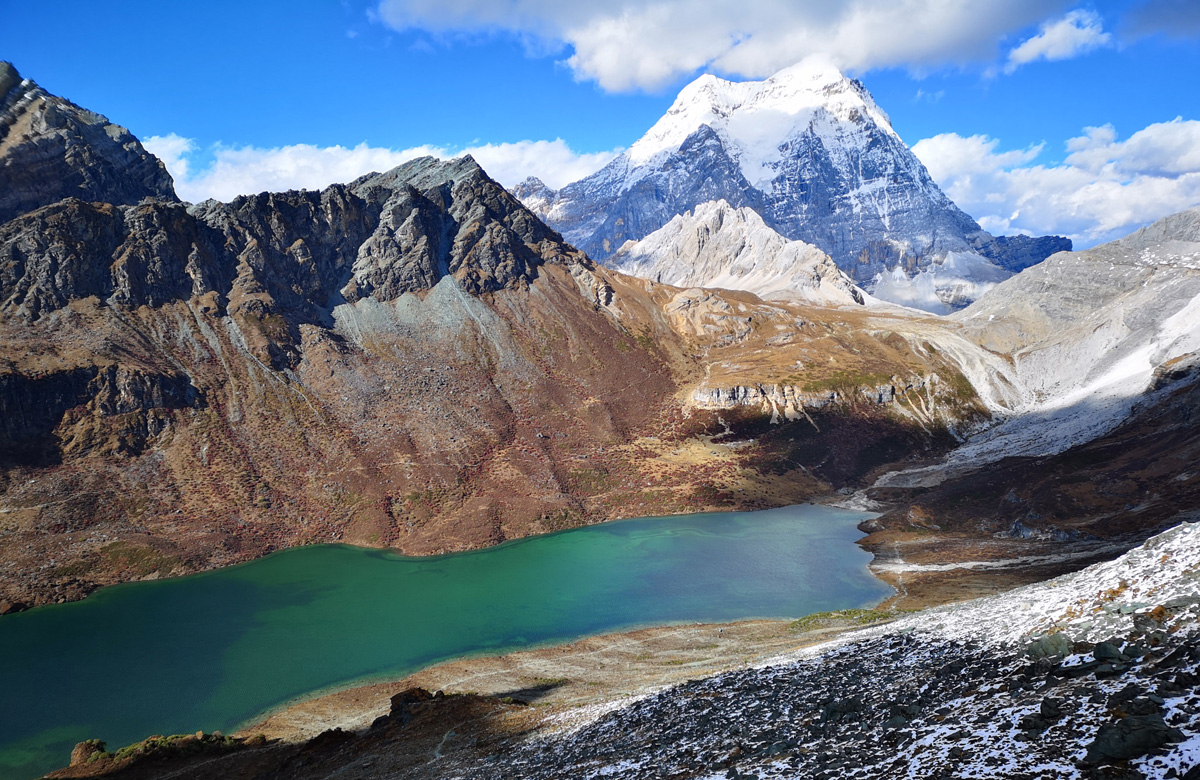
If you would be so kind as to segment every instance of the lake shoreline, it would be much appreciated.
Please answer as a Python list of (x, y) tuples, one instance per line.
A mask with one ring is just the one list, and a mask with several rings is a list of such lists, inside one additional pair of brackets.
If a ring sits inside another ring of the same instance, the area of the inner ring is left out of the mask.
[[(80, 741), (94, 739), (121, 746), (152, 734), (228, 731), (265, 712), (335, 689), (399, 677), (449, 661), (558, 646), (585, 637), (663, 626), (787, 617), (874, 605), (894, 592), (866, 569), (871, 556), (855, 544), (865, 512), (807, 504), (755, 512), (710, 513), (631, 519), (521, 539), (482, 550), (415, 558), (372, 548), (331, 545), (295, 549), (222, 570), (105, 589), (85, 601), (37, 609), (8, 618), (0, 662), (23, 672), (9, 683), (10, 695), (30, 702), (21, 712), (0, 713), (0, 770), (17, 777), (50, 769)], [(73, 681), (69, 693), (61, 688), (65, 674)]]
[[(1055, 548), (1035, 544), (981, 545), (973, 538), (946, 540), (914, 556), (913, 571), (884, 568), (897, 563), (907, 540), (873, 538), (870, 534), (857, 542), (874, 555), (868, 569), (897, 592), (871, 609), (846, 611), (873, 613), (870, 620), (827, 618), (827, 625), (810, 630), (796, 630), (803, 620), (774, 619), (648, 627), (604, 633), (569, 642), (490, 656), (471, 656), (442, 662), (408, 675), (319, 691), (271, 710), (238, 728), (237, 734), (247, 737), (260, 734), (285, 742), (305, 741), (331, 728), (355, 730), (369, 727), (374, 719), (387, 713), (391, 695), (417, 686), (432, 691), (500, 696), (541, 679), (566, 681), (538, 698), (537, 705), (548, 710), (538, 716), (543, 721), (552, 715), (567, 720), (571, 708), (589, 708), (628, 700), (690, 679), (765, 663), (772, 659), (829, 642), (867, 623), (882, 624), (905, 613), (994, 594), (1054, 577), (1112, 557), (1129, 545), (1122, 542), (1086, 548), (1076, 555), (1055, 557), (1031, 565), (972, 569), (953, 566), (953, 562), (983, 559), (995, 565)], [(646, 648), (640, 654), (653, 654), (653, 660), (629, 655), (628, 647)], [(625, 663), (624, 667), (601, 668), (604, 658)], [(595, 669), (577, 661), (586, 656), (595, 660)], [(695, 657), (698, 649), (711, 651), (709, 659)]]
[[(847, 618), (829, 617), (829, 625), (805, 629), (796, 627), (803, 620), (769, 619), (656, 626), (599, 634), (568, 642), (495, 655), (460, 658), (436, 664), (409, 675), (321, 692), (278, 707), (240, 727), (234, 735), (246, 738), (261, 734), (272, 740), (300, 743), (336, 727), (350, 732), (368, 728), (375, 719), (389, 712), (391, 695), (416, 687), (452, 695), (472, 694), (485, 697), (514, 698), (532, 705), (540, 719), (557, 718), (569, 723), (571, 712), (636, 698), (687, 680), (763, 663), (786, 654), (829, 642), (849, 629), (890, 621), (888, 613), (866, 609), (842, 611)], [(870, 612), (875, 619), (860, 620), (850, 615)]]

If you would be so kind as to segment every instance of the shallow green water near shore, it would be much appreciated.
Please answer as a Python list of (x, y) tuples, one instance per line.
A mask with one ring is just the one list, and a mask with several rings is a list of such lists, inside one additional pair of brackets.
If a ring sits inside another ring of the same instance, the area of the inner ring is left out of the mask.
[(355, 680), (402, 675), (451, 657), (516, 649), (643, 625), (802, 616), (813, 612), (871, 605), (893, 592), (865, 569), (871, 557), (854, 544), (863, 514), (809, 505), (750, 513), (723, 513), (628, 520), (511, 542), (484, 551), (411, 559), (381, 551), (329, 545), (288, 550), (249, 564), (178, 579), (106, 588), (83, 601), (0, 618), (0, 778), (27, 778), (66, 764), (73, 744), (87, 738), (103, 738), (111, 750), (151, 735), (232, 729), (265, 710), (303, 694)]

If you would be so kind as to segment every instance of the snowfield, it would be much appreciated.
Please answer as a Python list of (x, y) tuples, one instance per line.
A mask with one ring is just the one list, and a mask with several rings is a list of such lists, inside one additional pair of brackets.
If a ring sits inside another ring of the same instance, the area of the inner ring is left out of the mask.
[[(514, 187), (514, 194), (569, 241), (602, 262), (630, 241), (646, 239), (677, 217), (717, 201), (753, 210), (771, 230), (790, 240), (804, 242), (829, 255), (842, 271), (877, 297), (941, 314), (963, 307), (1016, 270), (1070, 245), (1065, 239), (1001, 241), (985, 232), (941, 191), (863, 85), (820, 59), (808, 59), (760, 81), (733, 82), (705, 74), (684, 88), (667, 112), (637, 141), (598, 172), (555, 191), (533, 177)], [(696, 286), (756, 290), (736, 282), (761, 286), (778, 276), (772, 268), (743, 270), (690, 283)]]
[(1082, 252), (1060, 253), (1000, 284), (951, 319), (962, 325), (961, 335), (991, 353), (1010, 357), (1011, 366), (968, 372), (971, 355), (955, 358), (1000, 423), (973, 437), (938, 466), (886, 474), (878, 483), (879, 487), (930, 486), (959, 471), (975, 469), (1005, 457), (1053, 455), (1106, 434), (1130, 416), (1136, 404), (1154, 403), (1156, 395), (1170, 392), (1168, 373), (1200, 362), (1200, 211), (1200, 207), (1165, 218), (1123, 239)]

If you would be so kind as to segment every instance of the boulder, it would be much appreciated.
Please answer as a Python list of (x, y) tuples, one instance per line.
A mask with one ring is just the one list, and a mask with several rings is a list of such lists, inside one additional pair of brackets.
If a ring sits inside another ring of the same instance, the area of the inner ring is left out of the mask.
[(106, 743), (98, 739), (91, 739), (76, 744), (72, 751), (70, 761), (70, 766), (78, 766), (89, 762), (96, 754), (104, 754), (106, 751)]
[(1025, 651), (1028, 656), (1035, 659), (1048, 658), (1056, 658), (1060, 659), (1071, 653), (1072, 643), (1069, 637), (1062, 633), (1053, 633), (1035, 640), (1025, 647)]
[(1160, 714), (1126, 716), (1113, 723), (1101, 726), (1094, 740), (1088, 747), (1084, 762), (1093, 765), (1136, 758), (1152, 752), (1165, 745), (1182, 741), (1185, 737), (1178, 729), (1167, 726)]
[(1098, 661), (1103, 663), (1120, 664), (1126, 663), (1131, 660), (1127, 655), (1123, 653), (1117, 643), (1110, 641), (1097, 644), (1093, 651), (1093, 657)]

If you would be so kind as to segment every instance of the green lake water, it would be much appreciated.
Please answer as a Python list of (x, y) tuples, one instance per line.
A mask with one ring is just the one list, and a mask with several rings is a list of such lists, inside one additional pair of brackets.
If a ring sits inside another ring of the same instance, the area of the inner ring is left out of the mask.
[(288, 550), (248, 564), (187, 577), (106, 588), (77, 603), (50, 606), (0, 618), (0, 777), (25, 779), (66, 764), (73, 744), (92, 737), (106, 740), (110, 750), (152, 735), (232, 729), (269, 709), (302, 695), (359, 680), (402, 675), (447, 658), (522, 648), (621, 629), (658, 624), (731, 621), (759, 617), (798, 617), (815, 612), (872, 605), (893, 592), (866, 570), (870, 556), (854, 544), (863, 513), (806, 505), (749, 513), (718, 513), (620, 521), (525, 539), (474, 552), (419, 558), (335, 544)]

